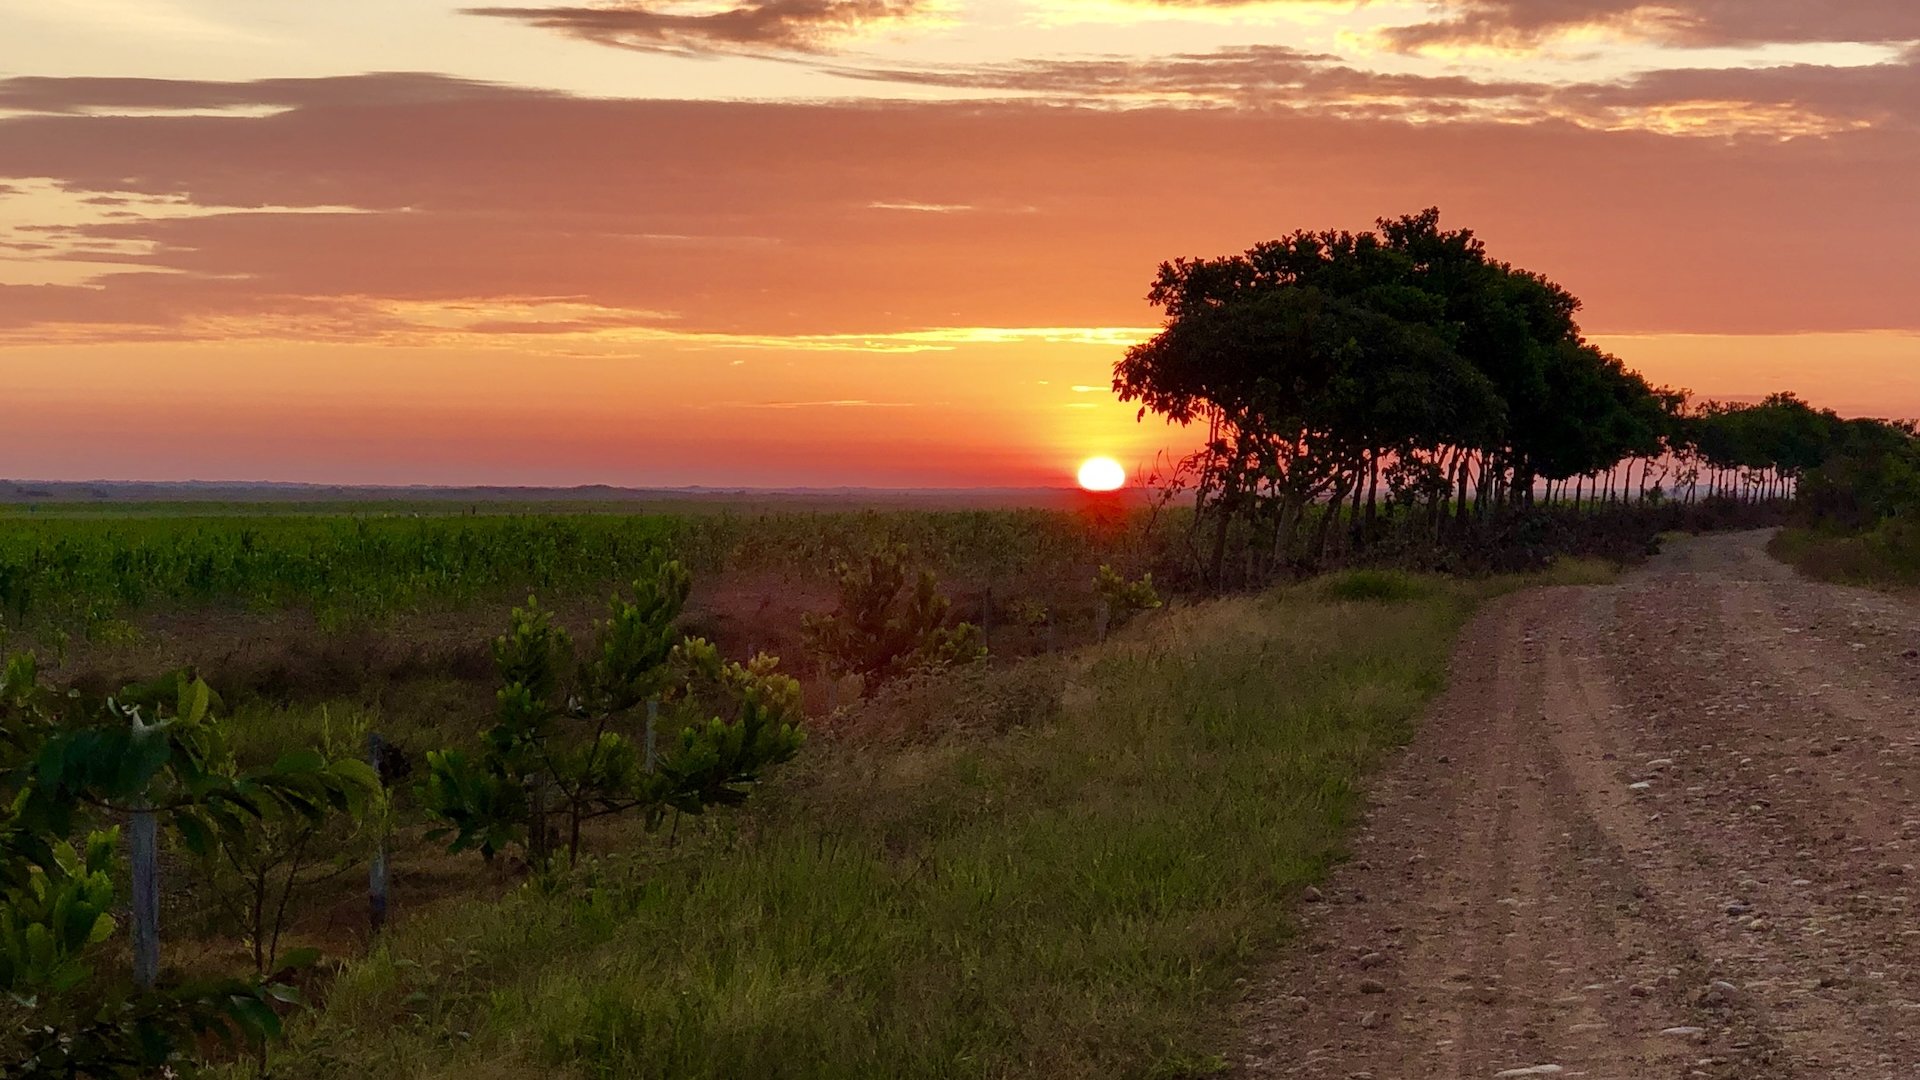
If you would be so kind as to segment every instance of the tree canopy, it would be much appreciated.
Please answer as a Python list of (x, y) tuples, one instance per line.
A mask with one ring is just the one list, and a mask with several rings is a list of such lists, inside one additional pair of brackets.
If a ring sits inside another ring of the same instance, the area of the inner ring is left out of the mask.
[(1121, 399), (1180, 424), (1206, 424), (1207, 440), (1189, 464), (1199, 510), (1213, 517), (1212, 574), (1218, 576), (1229, 530), (1237, 523), (1259, 539), (1257, 557), (1271, 568), (1314, 557), (1329, 545), (1371, 537), (1381, 501), (1437, 539), (1573, 486), (1576, 503), (1588, 491), (1613, 501), (1658, 497), (1668, 479), (1692, 486), (1705, 476), (1714, 495), (1745, 486), (1773, 493), (1824, 459), (1839, 420), (1783, 393), (1756, 405), (1690, 404), (1686, 391), (1657, 387), (1582, 336), (1577, 297), (1547, 277), (1495, 259), (1471, 230), (1443, 228), (1437, 208), (1377, 222), (1371, 232), (1300, 231), (1227, 257), (1173, 260), (1160, 265), (1147, 297), (1166, 317), (1158, 335), (1130, 349), (1115, 367), (1114, 388)]

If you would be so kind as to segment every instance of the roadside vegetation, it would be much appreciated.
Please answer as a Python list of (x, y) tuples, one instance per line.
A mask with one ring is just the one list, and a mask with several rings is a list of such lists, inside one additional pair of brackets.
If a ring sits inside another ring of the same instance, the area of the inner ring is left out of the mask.
[[(1212, 1011), (1248, 960), (1276, 939), (1290, 895), (1333, 857), (1363, 769), (1401, 737), (1441, 678), (1452, 632), (1478, 599), (1521, 579), (1462, 580), (1365, 569), (1256, 596), (1166, 606), (1151, 582), (1102, 567), (1089, 582), (1113, 636), (1099, 644), (984, 665), (978, 629), (955, 618), (932, 578), (886, 547), (838, 568), (839, 602), (809, 622), (812, 659), (857, 688), (848, 705), (804, 723), (801, 687), (768, 655), (726, 662), (712, 645), (678, 630), (690, 579), (674, 562), (656, 564), (576, 639), (534, 600), (520, 606), (491, 650), (497, 688), (490, 721), (465, 698), (415, 713), (341, 702), (227, 711), (216, 692), (189, 674), (107, 695), (64, 695), (18, 660), (0, 714), (7, 736), (9, 960), (0, 969), (16, 1004), (3, 1041), (18, 1075), (131, 1075), (209, 1055), (239, 1075), (955, 1075), (1165, 1075), (1208, 1068)], [(159, 903), (115, 916), (132, 888), (114, 829), (153, 806)], [(141, 926), (167, 927), (146, 961), (126, 959)], [(358, 895), (370, 862), (380, 868), (377, 904)], [(84, 848), (43, 842), (78, 832)]]
[[(224, 699), (191, 670), (107, 691), (57, 686), (28, 652), (10, 658), (0, 683), (0, 984), (0, 1059), (10, 1077), (129, 1077), (237, 1057), (248, 1072), (271, 1073), (284, 1015), (332, 986), (316, 943), (341, 945), (339, 913), (352, 905), (353, 870), (365, 871), (360, 925), (378, 934), (389, 920), (395, 870), (410, 879), (404, 902), (488, 905), (505, 890), (565, 896), (600, 857), (645, 861), (663, 850), (699, 852), (701, 866), (728, 861), (711, 817), (741, 807), (767, 776), (796, 758), (806, 740), (802, 686), (766, 651), (736, 662), (680, 625), (693, 578), (677, 561), (653, 562), (577, 638), (534, 596), (513, 609), (507, 630), (491, 642), (492, 708), (461, 715), (474, 701), (446, 700), (450, 713), (365, 710), (346, 702), (228, 712)], [(977, 627), (953, 619), (933, 573), (910, 566), (904, 546), (840, 568), (840, 604), (808, 621), (814, 658), (840, 675), (922, 681), (985, 658)]]
[(1920, 586), (1920, 430), (1910, 423), (1829, 418), (1826, 435), (1830, 450), (1824, 463), (1806, 475), (1792, 524), (1773, 541), (1772, 552), (1814, 577), (1843, 583), (1882, 586)]
[[(570, 868), (581, 866), (584, 824), (629, 815), (649, 834), (667, 819), (741, 805), (767, 771), (793, 758), (803, 742), (799, 686), (767, 655), (727, 664), (705, 640), (680, 637), (676, 624), (690, 579), (670, 561), (614, 599), (584, 651), (531, 599), (492, 648), (499, 681), (494, 722), (462, 746), (425, 750), (425, 780), (412, 786), (413, 756), (369, 731), (365, 749), (336, 737), (324, 710), (318, 740), (286, 730), (239, 735), (213, 688), (187, 671), (102, 696), (57, 688), (42, 678), (31, 653), (10, 658), (0, 679), (0, 1057), (8, 1077), (139, 1076), (189, 1064), (216, 1043), (242, 1051), (264, 1075), (284, 1007), (302, 1004), (302, 973), (320, 958), (313, 947), (281, 948), (302, 934), (295, 907), (347, 868), (368, 864), (367, 919), (376, 931), (385, 923), (393, 846), (443, 845), (447, 855), (474, 850), (489, 864), (511, 849), (534, 881), (550, 881), (561, 849)], [(167, 867), (176, 910), (213, 907), (219, 921), (188, 945), (226, 944), (248, 954), (250, 973), (191, 971), (191, 949), (162, 947), (162, 867)], [(129, 840), (124, 864), (117, 853), (123, 824)]]
[[(1204, 1075), (1219, 1067), (1220, 1007), (1250, 962), (1284, 935), (1289, 905), (1335, 859), (1366, 768), (1407, 736), (1424, 702), (1442, 683), (1452, 635), (1481, 598), (1519, 585), (1602, 580), (1605, 566), (1567, 563), (1545, 577), (1469, 581), (1369, 572), (1252, 596), (1179, 607), (1076, 655), (1001, 668), (968, 690), (1027, 702), (995, 731), (866, 731), (819, 748), (756, 809), (655, 856), (594, 859), (549, 887), (521, 887), (497, 906), (445, 908), (419, 917), (340, 977), (322, 1014), (299, 1029), (280, 1058), (284, 1076), (1071, 1077)], [(1024, 692), (1035, 681), (1059, 688), (1041, 697)]]

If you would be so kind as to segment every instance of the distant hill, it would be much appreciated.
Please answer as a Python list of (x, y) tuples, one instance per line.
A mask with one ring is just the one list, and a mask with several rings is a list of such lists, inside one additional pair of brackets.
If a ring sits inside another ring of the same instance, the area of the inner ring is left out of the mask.
[(805, 488), (713, 487), (633, 488), (598, 485), (564, 487), (472, 486), (463, 487), (346, 485), (229, 481), (56, 481), (0, 480), (0, 504), (59, 506), (191, 503), (300, 505), (305, 504), (447, 504), (506, 504), (636, 510), (664, 504), (749, 505), (760, 507), (906, 507), (935, 508), (1022, 507), (1058, 508), (1082, 505), (1090, 496), (1078, 489), (1065, 487), (932, 489), (841, 487)]

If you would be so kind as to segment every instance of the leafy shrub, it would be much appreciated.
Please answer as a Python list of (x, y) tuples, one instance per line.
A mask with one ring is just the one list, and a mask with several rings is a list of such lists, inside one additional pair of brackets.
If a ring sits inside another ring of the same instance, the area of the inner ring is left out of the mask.
[(1882, 522), (1920, 507), (1920, 445), (1906, 429), (1864, 420), (1848, 423), (1838, 446), (1820, 465), (1808, 471), (1800, 483), (1797, 515), (1804, 523), (1832, 531), (1863, 532)]
[(809, 614), (803, 618), (803, 635), (809, 650), (819, 657), (833, 676), (859, 675), (874, 687), (915, 672), (971, 663), (985, 657), (986, 649), (979, 628), (965, 621), (949, 625), (950, 600), (938, 591), (937, 579), (930, 570), (912, 574), (904, 545), (874, 550), (862, 563), (836, 562), (833, 573), (839, 593), (838, 609), (828, 615)]
[(1160, 608), (1162, 601), (1154, 586), (1151, 572), (1131, 582), (1111, 567), (1103, 564), (1097, 572), (1095, 583), (1096, 594), (1106, 607), (1113, 626), (1118, 626), (1136, 614)]
[[(283, 972), (246, 979), (160, 979), (150, 987), (101, 971), (101, 961), (115, 952), (117, 895), (111, 870), (118, 834), (105, 820), (138, 811), (174, 831), (190, 853), (203, 857), (247, 846), (264, 821), (299, 821), (317, 826), (337, 816), (358, 816), (379, 791), (370, 767), (354, 759), (330, 760), (314, 750), (292, 750), (265, 770), (245, 771), (236, 766), (224, 727), (213, 714), (218, 701), (206, 683), (180, 673), (99, 701), (74, 692), (57, 693), (42, 682), (31, 655), (12, 658), (0, 683), (0, 958), (0, 1075), (126, 1077), (158, 1075), (210, 1040), (261, 1047), (281, 1029), (276, 1005), (300, 1000)], [(289, 968), (311, 962), (288, 956)]]
[[(281, 938), (314, 888), (363, 865), (382, 832), (389, 826), (391, 807), (384, 788), (373, 790), (356, 813), (319, 815), (294, 813), (273, 805), (262, 806), (259, 819), (244, 830), (220, 833), (216, 847), (195, 859), (196, 881), (205, 900), (206, 915), (230, 930), (237, 928), (249, 949), (256, 975), (263, 976), (281, 966)], [(355, 760), (368, 742), (366, 715), (338, 727), (323, 709), (317, 735), (319, 752), (325, 759)], [(381, 777), (391, 781), (405, 769), (404, 758), (389, 745), (381, 744)]]
[(1006, 612), (1014, 625), (1030, 628), (1037, 628), (1047, 625), (1053, 615), (1046, 604), (1030, 597), (1018, 597), (1006, 605)]
[[(799, 685), (777, 671), (778, 660), (762, 654), (746, 666), (723, 662), (709, 642), (679, 638), (676, 628), (691, 582), (679, 564), (670, 562), (633, 586), (633, 599), (614, 598), (586, 660), (570, 678), (571, 639), (534, 600), (513, 612), (511, 629), (493, 644), (501, 684), (497, 722), (483, 734), (483, 751), (476, 757), (457, 750), (431, 751), (421, 793), (427, 810), (444, 824), (431, 835), (450, 839), (450, 851), (478, 850), (487, 860), (514, 843), (524, 846), (531, 862), (544, 869), (550, 860), (549, 814), (565, 820), (568, 860), (578, 859), (582, 825), (591, 819), (637, 811), (654, 827), (667, 809), (698, 815), (709, 805), (737, 805), (766, 768), (792, 758), (802, 743)], [(656, 756), (653, 735), (637, 717), (644, 706), (649, 727), (662, 708), (681, 724), (670, 745)]]

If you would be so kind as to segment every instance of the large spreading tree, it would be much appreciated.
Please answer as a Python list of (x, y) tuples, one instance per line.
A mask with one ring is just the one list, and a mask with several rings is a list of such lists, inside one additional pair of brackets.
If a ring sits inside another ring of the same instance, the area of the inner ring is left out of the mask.
[(1167, 317), (1161, 333), (1130, 350), (1116, 366), (1114, 388), (1122, 399), (1179, 423), (1205, 423), (1209, 436), (1194, 460), (1198, 505), (1211, 521), (1209, 572), (1217, 580), (1234, 526), (1250, 530), (1259, 555), (1270, 567), (1317, 555), (1347, 534), (1368, 536), (1383, 494), (1436, 534), (1533, 498), (1537, 485), (1610, 472), (1623, 460), (1659, 458), (1671, 452), (1685, 395), (1655, 388), (1580, 335), (1577, 297), (1546, 278), (1492, 258), (1471, 231), (1442, 229), (1438, 210), (1378, 222), (1369, 232), (1299, 232), (1224, 258), (1175, 260), (1161, 265), (1148, 297)]

